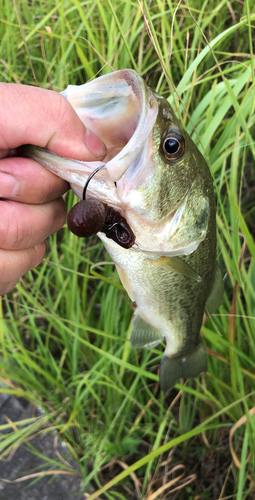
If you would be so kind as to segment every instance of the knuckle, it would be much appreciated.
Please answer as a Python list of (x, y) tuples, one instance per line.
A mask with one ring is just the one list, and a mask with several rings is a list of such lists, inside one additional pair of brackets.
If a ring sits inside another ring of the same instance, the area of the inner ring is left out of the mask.
[(65, 97), (60, 94), (57, 94), (57, 98), (53, 100), (57, 102), (52, 103), (52, 112), (54, 113), (54, 117), (56, 122), (61, 124), (61, 127), (67, 125), (70, 119), (70, 111), (72, 111), (72, 109), (69, 103)]

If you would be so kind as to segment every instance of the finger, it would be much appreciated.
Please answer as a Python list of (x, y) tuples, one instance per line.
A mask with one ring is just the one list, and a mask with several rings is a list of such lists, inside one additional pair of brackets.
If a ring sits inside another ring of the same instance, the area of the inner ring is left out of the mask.
[[(51, 234), (57, 231), (63, 226), (66, 216), (66, 208), (62, 198), (42, 205), (31, 205), (5, 200), (0, 201), (1, 210), (0, 229), (0, 248), (7, 250), (15, 250), (24, 249), (35, 246), (43, 241)], [(1, 273), (0, 278), (2, 282)]]
[(0, 250), (0, 274), (1, 278), (0, 289), (0, 295), (7, 293), (14, 287), (20, 277), (30, 270), (39, 265), (43, 258), (45, 253), (45, 242), (38, 244), (37, 246), (21, 250), (15, 251)]
[(1, 296), (8, 293), (13, 290), (16, 285), (18, 281), (18, 279), (17, 279), (7, 283), (0, 283), (0, 296)]
[(23, 144), (32, 144), (47, 148), (59, 155), (77, 159), (90, 161), (104, 157), (106, 153), (106, 148), (104, 144), (95, 134), (87, 130), (70, 104), (62, 95), (56, 92), (24, 85), (0, 83), (0, 98), (1, 120), (4, 125), (1, 129), (0, 134), (0, 149), (4, 149), (15, 148)]
[(43, 167), (32, 159), (26, 158), (15, 157), (13, 158), (5, 158), (0, 161), (0, 198), (4, 198), (30, 204), (40, 204), (48, 202), (58, 198), (64, 194), (69, 188), (69, 184), (56, 176)]

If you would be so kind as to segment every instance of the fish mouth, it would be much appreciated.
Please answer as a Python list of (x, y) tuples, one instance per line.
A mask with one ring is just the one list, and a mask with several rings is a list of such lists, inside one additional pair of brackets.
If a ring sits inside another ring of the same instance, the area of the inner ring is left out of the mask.
[(46, 149), (30, 145), (25, 147), (24, 153), (40, 163), (46, 168), (68, 182), (76, 195), (81, 199), (86, 180), (95, 169), (101, 166), (105, 166), (104, 170), (95, 175), (89, 184), (87, 192), (88, 197), (96, 198), (107, 204), (116, 208), (125, 216), (125, 210), (116, 190), (115, 183), (120, 180), (142, 151), (152, 131), (158, 115), (158, 105), (157, 100), (142, 78), (135, 71), (127, 69), (108, 74), (79, 86), (70, 85), (61, 93), (70, 103), (85, 126), (102, 139), (106, 146), (107, 152), (103, 161), (86, 162), (58, 156)]
[(69, 86), (62, 93), (70, 103), (86, 127), (100, 137), (107, 147), (107, 152), (103, 162), (112, 181), (117, 182), (124, 174), (142, 150), (154, 126), (158, 113), (158, 106), (156, 98), (139, 75), (134, 70), (121, 70), (104, 76), (80, 86)]

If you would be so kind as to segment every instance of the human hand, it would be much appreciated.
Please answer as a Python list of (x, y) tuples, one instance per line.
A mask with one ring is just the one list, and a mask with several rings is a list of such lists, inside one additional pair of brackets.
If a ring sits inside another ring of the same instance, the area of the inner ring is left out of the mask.
[(38, 88), (23, 85), (0, 83), (0, 207), (1, 211), (0, 226), (0, 295), (8, 292), (14, 288), (20, 276), (38, 265), (44, 257), (45, 249), (45, 239), (62, 227), (66, 216), (66, 210), (65, 205), (61, 197), (68, 188), (68, 184), (48, 171), (32, 159), (18, 156), (18, 147), (25, 144), (31, 144), (42, 147), (46, 147), (58, 155), (85, 161), (103, 159), (106, 151), (104, 143), (84, 126), (67, 100), (58, 93)]

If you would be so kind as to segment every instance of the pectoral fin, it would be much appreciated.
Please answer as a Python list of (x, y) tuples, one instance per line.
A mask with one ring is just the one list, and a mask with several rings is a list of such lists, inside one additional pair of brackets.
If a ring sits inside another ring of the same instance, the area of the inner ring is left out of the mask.
[(162, 335), (161, 331), (155, 328), (143, 319), (138, 312), (136, 312), (133, 321), (130, 339), (131, 346), (134, 348), (148, 348), (153, 347), (160, 343), (163, 339), (163, 335)]
[(176, 357), (170, 357), (164, 354), (161, 359), (160, 368), (160, 385), (161, 389), (165, 392), (169, 391), (178, 381), (181, 377), (190, 378), (194, 378), (198, 376), (207, 370), (207, 358), (205, 349), (201, 341), (195, 350), (189, 354), (184, 356)]
[(198, 282), (202, 282), (202, 279), (187, 263), (177, 256), (173, 257), (172, 257), (163, 256), (158, 259), (152, 260), (153, 263), (166, 270), (180, 274), (186, 277), (192, 278)]
[(206, 310), (210, 313), (208, 314), (212, 314), (219, 308), (223, 301), (224, 287), (224, 286), (220, 269), (217, 263), (216, 262), (215, 275), (214, 280), (211, 292), (207, 300), (206, 305)]

